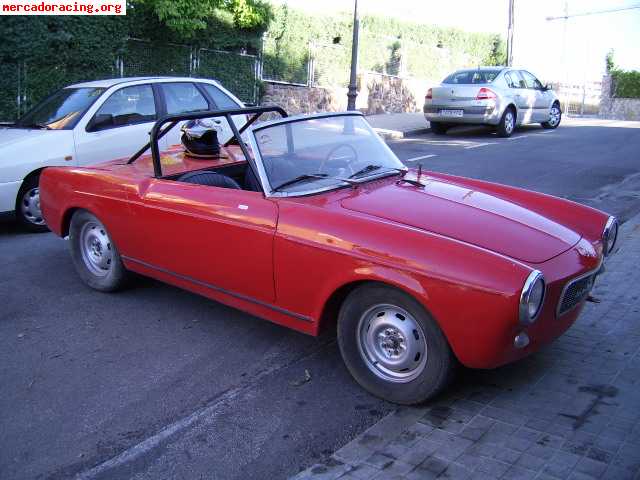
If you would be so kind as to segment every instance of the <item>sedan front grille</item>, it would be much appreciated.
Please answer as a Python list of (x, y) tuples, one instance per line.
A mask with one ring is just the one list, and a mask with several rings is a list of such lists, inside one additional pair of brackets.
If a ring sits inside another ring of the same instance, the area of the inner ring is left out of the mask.
[(580, 277), (568, 283), (565, 287), (563, 291), (558, 309), (558, 316), (565, 314), (588, 297), (595, 280), (596, 273), (590, 273), (590, 274)]

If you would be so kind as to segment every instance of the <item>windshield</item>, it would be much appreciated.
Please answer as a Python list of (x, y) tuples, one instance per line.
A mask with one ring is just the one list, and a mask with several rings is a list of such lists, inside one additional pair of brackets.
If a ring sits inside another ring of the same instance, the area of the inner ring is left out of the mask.
[(255, 129), (254, 133), (264, 169), (273, 192), (281, 191), (287, 194), (300, 194), (329, 189), (364, 181), (380, 174), (396, 173), (400, 170), (405, 170), (404, 166), (360, 115), (337, 115), (296, 120)]
[(476, 70), (464, 70), (455, 72), (444, 79), (442, 83), (447, 84), (475, 84), (490, 83), (500, 74), (501, 70), (494, 69), (486, 70), (474, 69)]
[(58, 91), (38, 104), (18, 120), (15, 126), (27, 128), (66, 129), (70, 129), (74, 127), (82, 115), (105, 90), (104, 88), (66, 88)]

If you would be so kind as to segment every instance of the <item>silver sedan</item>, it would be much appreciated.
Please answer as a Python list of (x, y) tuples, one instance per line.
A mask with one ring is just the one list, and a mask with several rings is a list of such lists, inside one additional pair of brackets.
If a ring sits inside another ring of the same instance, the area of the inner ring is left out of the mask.
[(447, 76), (439, 86), (428, 89), (423, 109), (425, 117), (430, 123), (431, 129), (435, 134), (444, 134), (449, 128), (458, 124), (483, 124), (495, 126), (499, 136), (506, 137), (510, 136), (518, 125), (533, 123), (540, 123), (544, 128), (551, 129), (557, 128), (561, 120), (562, 113), (559, 98), (549, 86), (545, 86), (532, 74), (526, 70), (504, 67), (480, 67), (475, 69), (459, 70)]

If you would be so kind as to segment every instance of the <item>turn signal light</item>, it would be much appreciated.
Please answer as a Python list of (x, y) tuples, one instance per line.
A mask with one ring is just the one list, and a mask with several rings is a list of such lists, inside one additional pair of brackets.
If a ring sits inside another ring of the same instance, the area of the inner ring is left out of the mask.
[(491, 90), (487, 88), (483, 87), (481, 87), (477, 95), (476, 100), (483, 100), (496, 99), (497, 97), (495, 93)]
[(425, 98), (426, 99), (430, 99), (434, 98), (432, 96), (432, 88), (429, 88), (427, 91)]

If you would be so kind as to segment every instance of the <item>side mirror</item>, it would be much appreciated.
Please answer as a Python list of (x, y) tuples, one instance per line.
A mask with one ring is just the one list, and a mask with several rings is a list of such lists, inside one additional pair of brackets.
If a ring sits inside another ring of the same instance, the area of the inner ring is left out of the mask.
[(542, 91), (547, 91), (552, 90), (552, 86), (550, 84), (546, 84), (542, 87)]
[(114, 119), (113, 115), (109, 114), (96, 114), (90, 122), (87, 127), (87, 131), (92, 132), (103, 130), (114, 126)]

